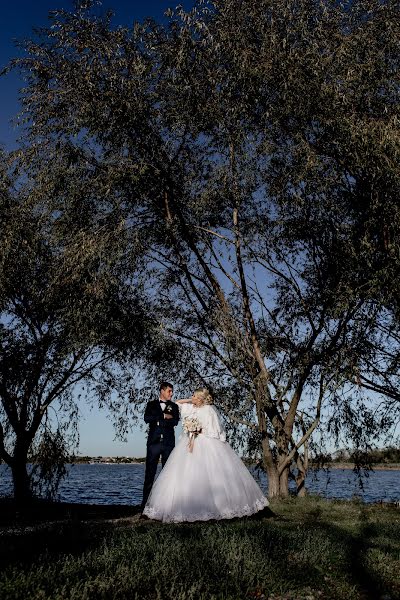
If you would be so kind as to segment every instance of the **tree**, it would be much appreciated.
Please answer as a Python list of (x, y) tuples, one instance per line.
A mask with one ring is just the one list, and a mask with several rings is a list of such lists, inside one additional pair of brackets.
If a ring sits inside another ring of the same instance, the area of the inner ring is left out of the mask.
[[(68, 147), (75, 153), (77, 164), (90, 164), (98, 185), (124, 220), (126, 233), (135, 247), (142, 247), (147, 260), (142, 291), (155, 304), (162, 333), (176, 359), (170, 367), (177, 379), (188, 384), (202, 382), (212, 387), (217, 400), (240, 441), (244, 439), (249, 449), (260, 455), (268, 476), (270, 496), (287, 495), (290, 470), (295, 462), (298, 492), (303, 494), (309, 445), (324, 413), (332, 433), (343, 431), (359, 447), (393, 426), (395, 415), (387, 406), (398, 407), (399, 329), (397, 299), (391, 283), (399, 274), (398, 146), (398, 9), (394, 2), (335, 3), (285, 0), (240, 2), (199, 2), (191, 12), (171, 12), (167, 29), (149, 21), (132, 29), (111, 27), (111, 14), (97, 18), (82, 4), (73, 13), (58, 11), (52, 14), (52, 29), (41, 30), (39, 42), (27, 45), (28, 57), (15, 62), (29, 78), (23, 101), (32, 162), (40, 161), (43, 154)], [(382, 400), (379, 411), (375, 397), (365, 396), (365, 390), (375, 391)], [(150, 366), (159, 355), (154, 351), (143, 355)]]
[[(75, 389), (77, 383), (85, 384), (103, 402), (111, 394), (123, 390), (130, 375), (121, 368), (122, 356), (137, 349), (144, 337), (147, 319), (133, 285), (122, 277), (123, 265), (120, 255), (121, 235), (117, 228), (113, 228), (112, 219), (100, 221), (100, 209), (89, 212), (88, 197), (81, 196), (78, 209), (74, 211), (74, 168), (69, 166), (70, 186), (62, 185), (62, 210), (59, 197), (53, 198), (54, 188), (42, 187), (38, 172), (36, 182), (26, 170), (23, 175), (15, 176), (15, 162), (3, 153), (1, 157), (2, 174), (0, 196), (1, 233), (0, 252), (0, 345), (0, 456), (11, 468), (16, 502), (26, 501), (32, 494), (32, 475), (38, 476), (37, 469), (29, 472), (27, 468), (28, 456), (40, 461), (39, 483), (49, 482), (51, 492), (63, 474), (63, 466), (68, 450), (65, 432), (77, 422), (78, 410)], [(60, 183), (53, 172), (53, 183)], [(84, 192), (81, 178), (80, 192)]]

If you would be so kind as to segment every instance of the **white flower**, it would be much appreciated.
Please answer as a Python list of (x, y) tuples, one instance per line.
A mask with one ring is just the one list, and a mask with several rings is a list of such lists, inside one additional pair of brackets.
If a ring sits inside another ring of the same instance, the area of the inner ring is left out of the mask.
[(199, 420), (195, 417), (186, 417), (183, 422), (183, 431), (189, 435), (188, 449), (190, 453), (193, 451), (194, 443), (198, 433), (200, 433), (202, 429), (202, 426)]
[(186, 417), (183, 422), (183, 428), (184, 432), (188, 434), (193, 433), (198, 433), (200, 432), (202, 428), (201, 424), (197, 418), (193, 417)]

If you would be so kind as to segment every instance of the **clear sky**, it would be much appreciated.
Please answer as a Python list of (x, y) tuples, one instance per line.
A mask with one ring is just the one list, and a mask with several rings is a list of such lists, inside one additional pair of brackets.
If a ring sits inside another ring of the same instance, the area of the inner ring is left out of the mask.
[[(7, 0), (1, 4), (0, 25), (0, 72), (9, 61), (19, 53), (13, 42), (30, 36), (33, 27), (46, 26), (48, 11), (63, 8), (71, 8), (74, 4), (69, 0)], [(111, 422), (104, 411), (90, 410), (83, 404), (81, 410), (80, 441), (80, 453), (84, 455), (97, 456), (145, 456), (145, 430), (137, 427), (132, 430), (127, 443), (115, 441), (115, 433)], [(165, 11), (169, 8), (173, 8), (179, 3), (188, 9), (193, 4), (192, 0), (103, 0), (102, 5), (104, 10), (112, 8), (115, 13), (115, 24), (128, 25), (150, 16), (157, 20), (162, 20)], [(0, 78), (0, 97), (1, 101), (0, 124), (0, 145), (10, 150), (17, 146), (18, 131), (11, 124), (11, 119), (19, 112), (18, 91), (23, 83), (14, 72)], [(158, 390), (154, 390), (154, 397), (157, 397)]]

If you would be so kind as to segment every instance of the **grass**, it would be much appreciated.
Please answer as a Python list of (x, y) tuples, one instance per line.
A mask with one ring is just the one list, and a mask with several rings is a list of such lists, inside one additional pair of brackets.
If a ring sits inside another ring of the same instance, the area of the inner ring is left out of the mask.
[(371, 506), (359, 502), (329, 501), (314, 496), (303, 500), (290, 499), (273, 503), (271, 507), (275, 516), (218, 522), (167, 525), (148, 521), (138, 521), (137, 509), (118, 514), (116, 520), (106, 511), (101, 517), (68, 511), (57, 521), (28, 523), (20, 518), (18, 527), (4, 525), (0, 530), (0, 559), (3, 563), (0, 575), (0, 597), (9, 600), (113, 599), (168, 600), (210, 599), (289, 600), (371, 600), (400, 598), (400, 509), (394, 506)]

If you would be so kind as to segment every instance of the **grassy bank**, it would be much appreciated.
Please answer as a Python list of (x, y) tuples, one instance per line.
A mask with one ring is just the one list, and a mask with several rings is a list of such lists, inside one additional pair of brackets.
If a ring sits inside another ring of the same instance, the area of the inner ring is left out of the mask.
[(65, 599), (210, 599), (302, 599), (359, 600), (400, 597), (400, 510), (393, 506), (371, 506), (356, 502), (330, 501), (317, 498), (293, 499), (272, 504), (274, 515), (256, 519), (200, 524), (165, 525), (148, 521), (139, 521), (135, 510), (110, 519), (112, 513), (91, 516), (66, 511), (58, 521), (29, 523), (21, 521), (1, 526), (0, 555), (3, 564), (0, 575), (0, 597), (8, 599), (52, 600)]

